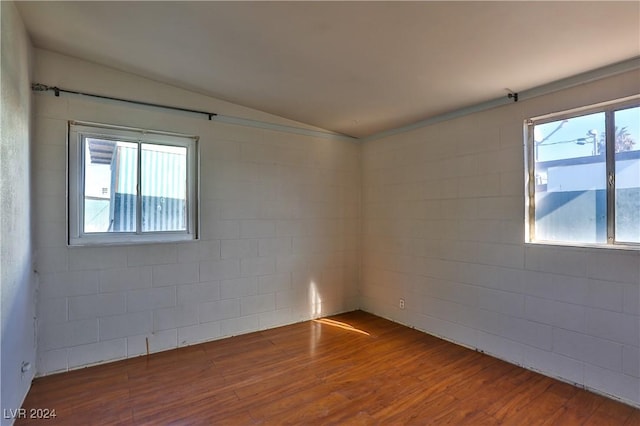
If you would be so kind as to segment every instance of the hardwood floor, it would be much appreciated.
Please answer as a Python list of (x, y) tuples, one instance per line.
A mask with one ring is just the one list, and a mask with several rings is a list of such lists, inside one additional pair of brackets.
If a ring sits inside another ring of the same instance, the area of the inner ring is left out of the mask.
[(640, 410), (444, 341), (420, 332), (360, 311), (320, 320), (316, 320), (137, 358), (36, 379), (23, 405), (29, 415), (31, 409), (55, 409), (57, 418), (49, 420), (18, 419), (16, 424), (57, 424), (74, 425), (97, 424), (213, 424), (217, 425), (282, 424), (406, 424), (531, 425), (546, 424), (569, 425), (640, 425)]

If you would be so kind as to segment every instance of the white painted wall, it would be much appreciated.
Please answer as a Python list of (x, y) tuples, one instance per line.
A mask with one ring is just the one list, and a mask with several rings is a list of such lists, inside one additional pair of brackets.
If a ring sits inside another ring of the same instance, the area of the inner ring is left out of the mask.
[[(640, 318), (639, 313), (640, 251), (576, 248), (524, 244), (524, 169), (523, 122), (525, 118), (622, 97), (637, 93), (640, 72), (636, 71), (549, 95), (448, 121), (363, 144), (363, 260), (361, 290), (363, 309), (483, 351), (514, 363), (614, 396), (634, 405), (640, 406)], [(398, 300), (406, 298), (406, 310), (398, 310)]]
[[(154, 352), (300, 321), (316, 316), (351, 310), (358, 306), (358, 250), (360, 169), (360, 147), (354, 143), (213, 122), (202, 117), (75, 97), (35, 94), (35, 172), (37, 268), (40, 275), (38, 374), (42, 375), (106, 361), (141, 355), (146, 352), (145, 339), (149, 338), (150, 350)], [(65, 242), (65, 151), (67, 120), (80, 120), (200, 135), (201, 157), (201, 242), (109, 247), (66, 247)], [(181, 106), (283, 124), (299, 124), (90, 63), (42, 50), (35, 50), (35, 82), (120, 97)]]
[[(31, 92), (30, 88), (31, 44), (13, 2), (0, 2), (1, 31), (1, 62), (0, 186), (0, 308), (1, 348), (0, 361), (1, 367), (0, 408), (8, 410), (19, 408), (29, 388), (35, 369), (21, 373), (22, 362), (29, 362), (33, 367), (36, 358), (34, 317), (36, 279), (33, 273), (32, 257), (30, 153), (31, 137)], [(2, 415), (1, 425), (12, 424), (11, 420)]]

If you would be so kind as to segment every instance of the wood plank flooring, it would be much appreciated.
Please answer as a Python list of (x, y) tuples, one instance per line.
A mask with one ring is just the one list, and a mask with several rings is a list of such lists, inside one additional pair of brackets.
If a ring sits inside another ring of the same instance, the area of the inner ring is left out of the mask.
[(444, 341), (420, 332), (359, 311), (151, 355), (36, 379), (22, 408), (56, 409), (57, 418), (48, 420), (19, 419), (15, 424), (114, 425), (174, 425), (331, 424), (369, 424), (568, 425), (640, 425), (640, 410)]

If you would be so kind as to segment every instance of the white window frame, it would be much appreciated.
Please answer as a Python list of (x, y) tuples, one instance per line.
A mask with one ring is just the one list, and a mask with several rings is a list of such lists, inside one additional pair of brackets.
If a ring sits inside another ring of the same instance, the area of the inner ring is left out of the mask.
[[(199, 137), (174, 133), (86, 122), (68, 121), (67, 154), (67, 233), (69, 246), (105, 245), (123, 245), (148, 243), (175, 242), (197, 240), (199, 228)], [(136, 232), (116, 232), (84, 233), (85, 161), (84, 140), (87, 138), (93, 138), (136, 143), (138, 147), (138, 163), (136, 205)], [(141, 232), (141, 199), (140, 188), (141, 182), (140, 163), (141, 143), (185, 147), (187, 150), (187, 176), (186, 231), (167, 231)]]
[[(620, 242), (615, 239), (615, 167), (616, 163), (615, 154), (615, 125), (613, 117), (616, 111), (640, 106), (640, 94), (624, 98), (573, 109), (539, 116), (528, 119), (524, 121), (525, 141), (525, 243), (556, 245), (580, 247), (610, 248), (636, 250), (640, 250), (640, 244), (632, 242)], [(606, 214), (607, 239), (605, 243), (587, 243), (559, 240), (543, 240), (535, 238), (535, 197), (536, 193), (535, 170), (535, 157), (534, 126), (564, 119), (569, 119), (600, 112), (605, 112), (606, 152), (606, 197), (607, 201)]]

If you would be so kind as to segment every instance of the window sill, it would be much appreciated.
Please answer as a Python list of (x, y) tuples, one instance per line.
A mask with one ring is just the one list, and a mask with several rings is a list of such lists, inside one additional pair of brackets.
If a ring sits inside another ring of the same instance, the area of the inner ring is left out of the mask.
[(610, 244), (580, 243), (568, 242), (544, 241), (526, 241), (524, 245), (537, 246), (543, 246), (560, 247), (584, 249), (606, 249), (620, 251), (640, 251), (640, 244), (626, 244), (622, 243)]
[(196, 241), (199, 239), (192, 234), (180, 233), (173, 233), (160, 235), (157, 234), (147, 235), (113, 236), (105, 235), (73, 238), (67, 243), (68, 247), (85, 247), (108, 246), (121, 246), (136, 245), (159, 244), (164, 244), (180, 242)]

